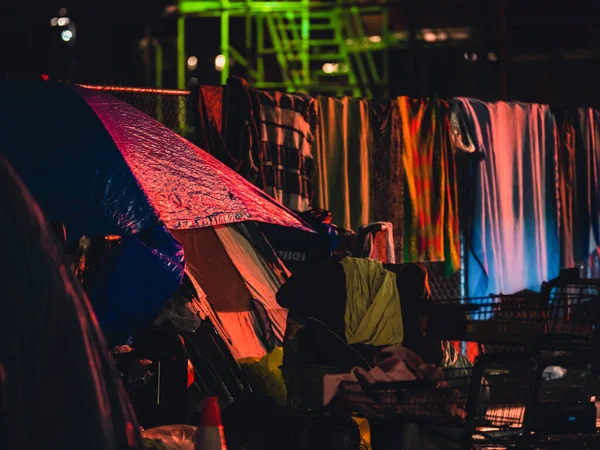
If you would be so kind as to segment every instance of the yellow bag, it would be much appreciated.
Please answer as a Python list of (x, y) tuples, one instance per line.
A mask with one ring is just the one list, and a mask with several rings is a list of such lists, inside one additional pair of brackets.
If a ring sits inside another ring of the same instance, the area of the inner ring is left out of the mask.
[(237, 360), (248, 379), (251, 386), (258, 391), (272, 398), (278, 403), (285, 407), (287, 400), (287, 392), (285, 383), (283, 379), (280, 367), (283, 362), (283, 350), (280, 346), (261, 358), (246, 358)]

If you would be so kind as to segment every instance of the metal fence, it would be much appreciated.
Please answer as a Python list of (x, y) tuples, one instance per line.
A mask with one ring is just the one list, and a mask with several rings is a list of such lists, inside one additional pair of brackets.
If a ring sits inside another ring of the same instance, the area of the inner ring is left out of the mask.
[(118, 99), (138, 109), (156, 120), (177, 133), (189, 139), (194, 136), (193, 116), (192, 106), (193, 102), (190, 101), (190, 91), (158, 89), (151, 89), (127, 87), (84, 85), (80, 86), (90, 89), (106, 92)]

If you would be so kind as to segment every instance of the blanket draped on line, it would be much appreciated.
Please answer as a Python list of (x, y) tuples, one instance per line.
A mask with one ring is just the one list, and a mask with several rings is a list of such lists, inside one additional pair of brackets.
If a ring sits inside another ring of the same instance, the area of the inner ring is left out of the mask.
[(345, 258), (341, 262), (346, 275), (346, 293), (347, 297), (345, 311), (345, 334), (348, 344), (364, 344), (378, 346), (400, 344), (403, 340), (403, 325), (400, 299), (395, 274), (385, 269), (380, 261), (361, 258)]
[(458, 208), (458, 194), (455, 163), (452, 151), (449, 104), (438, 99), (414, 99), (399, 96), (398, 101), (402, 133), (402, 158), (408, 195), (405, 199), (404, 220), (404, 262), (431, 261), (445, 261), (447, 275), (453, 274), (460, 268), (460, 240)]
[(302, 94), (269, 93), (251, 88), (245, 80), (231, 76), (225, 88), (204, 86), (199, 89), (199, 127), (198, 138), (200, 146), (290, 209), (301, 212), (310, 209), (314, 192), (314, 179), (315, 167), (312, 154), (315, 123), (315, 100)]
[(393, 225), (391, 239), (393, 239), (394, 253), (399, 261), (403, 261), (404, 225), (404, 169), (402, 159), (402, 138), (400, 114), (395, 101), (387, 100), (370, 100), (371, 125), (373, 136), (372, 165), (372, 193), (373, 203), (372, 208), (374, 221), (391, 222)]
[(485, 296), (491, 293), (512, 293), (526, 289), (538, 290), (543, 282), (558, 275), (560, 254), (555, 182), (557, 149), (555, 123), (549, 107), (544, 105), (499, 102), (487, 103), (472, 99), (458, 98), (453, 100), (471, 130), (475, 144), (485, 157), (480, 167), (477, 185), (473, 187), (476, 191), (473, 230), (468, 257), (469, 269), (468, 288), (470, 296)]
[(600, 250), (600, 112), (585, 108), (579, 108), (567, 112), (557, 118), (560, 133), (559, 164), (559, 180), (561, 252), (561, 267), (577, 267), (587, 262), (591, 253)]
[(265, 184), (262, 188), (277, 201), (292, 210), (302, 212), (310, 209), (314, 192), (314, 174), (315, 170), (312, 152), (312, 145), (314, 138), (314, 122), (315, 118), (314, 99), (301, 94), (268, 93), (263, 91), (252, 90), (253, 95), (258, 101), (258, 118), (264, 179)]
[(371, 128), (369, 124), (369, 103), (365, 100), (353, 99), (346, 97), (339, 99), (318, 96), (316, 101), (319, 119), (315, 152), (318, 176), (315, 199), (315, 206), (331, 211), (334, 223), (342, 228), (355, 230), (372, 221), (371, 203), (370, 170), (371, 166), (369, 148), (371, 141)]

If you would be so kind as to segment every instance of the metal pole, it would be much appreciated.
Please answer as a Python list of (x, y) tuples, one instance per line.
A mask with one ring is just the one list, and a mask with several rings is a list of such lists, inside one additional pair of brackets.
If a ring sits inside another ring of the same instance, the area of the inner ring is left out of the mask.
[(257, 65), (256, 69), (258, 73), (258, 81), (263, 82), (265, 81), (264, 53), (264, 18), (262, 14), (257, 16)]
[(302, 64), (303, 82), (307, 85), (311, 83), (310, 62), (310, 15), (309, 17), (310, 0), (303, 0), (303, 5), (301, 17), (301, 36), (302, 48), (301, 52)]
[(158, 40), (154, 40), (155, 54), (155, 86), (158, 90), (163, 88), (163, 57), (162, 46)]
[(185, 37), (185, 20), (184, 16), (179, 16), (177, 20), (177, 85), (178, 89), (183, 90), (186, 88), (186, 60)]
[(229, 68), (230, 64), (229, 51), (229, 20), (230, 16), (229, 5), (229, 0), (223, 0), (222, 3), (223, 7), (223, 11), (221, 15), (221, 53), (225, 59), (225, 63), (222, 71), (221, 72), (221, 84), (223, 85), (227, 84), (227, 80), (229, 77)]

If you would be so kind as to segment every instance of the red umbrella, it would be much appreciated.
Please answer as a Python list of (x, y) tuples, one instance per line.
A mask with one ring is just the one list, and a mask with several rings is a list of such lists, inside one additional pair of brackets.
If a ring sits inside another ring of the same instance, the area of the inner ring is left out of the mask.
[(256, 221), (309, 230), (304, 222), (286, 208), (276, 202), (269, 196), (210, 155), (140, 111), (104, 93), (79, 87), (72, 87), (94, 111), (110, 134), (137, 180), (162, 219), (170, 229), (180, 229), (197, 228), (244, 221)]

